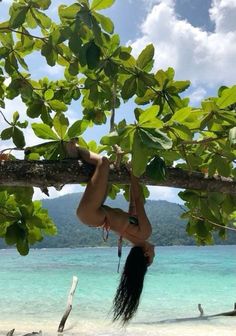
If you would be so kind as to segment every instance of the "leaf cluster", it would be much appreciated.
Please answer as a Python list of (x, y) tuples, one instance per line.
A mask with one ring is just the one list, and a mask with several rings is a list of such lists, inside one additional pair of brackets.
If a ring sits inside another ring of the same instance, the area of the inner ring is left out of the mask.
[(35, 244), (37, 242), (42, 241), (44, 235), (54, 235), (56, 232), (56, 227), (48, 215), (48, 210), (42, 209), (42, 205), (40, 201), (32, 201), (33, 192), (34, 192), (32, 187), (22, 187), (6, 188), (0, 187), (0, 237), (4, 238), (6, 243), (9, 245), (15, 245), (18, 251), (22, 255), (27, 255), (29, 251), (29, 245)]
[[(114, 33), (114, 25), (110, 18), (104, 15), (104, 10), (113, 5), (114, 0), (79, 0), (69, 5), (63, 4), (58, 7), (58, 21), (53, 21), (49, 16), (50, 0), (15, 0), (10, 8), (8, 20), (0, 23), (0, 118), (4, 119), (6, 126), (1, 132), (0, 141), (11, 140), (18, 149), (27, 149), (25, 158), (29, 160), (45, 159), (50, 160), (62, 160), (67, 156), (64, 143), (79, 136), (79, 144), (96, 152), (105, 151), (110, 158), (114, 160), (114, 145), (118, 145), (125, 155), (125, 160), (131, 158), (133, 171), (136, 176), (146, 174), (158, 183), (166, 178), (166, 167), (177, 166), (189, 172), (197, 171), (205, 173), (209, 177), (217, 175), (235, 180), (236, 171), (235, 167), (236, 121), (236, 86), (219, 88), (218, 96), (203, 100), (199, 107), (191, 107), (188, 99), (182, 93), (190, 87), (189, 80), (175, 80), (175, 73), (173, 68), (153, 70), (155, 49), (152, 44), (147, 45), (135, 58), (130, 47), (121, 45), (119, 36)], [(225, 227), (232, 218), (234, 210), (234, 198), (227, 196), (220, 202), (215, 201), (220, 194), (213, 196), (206, 192), (204, 196), (192, 191), (185, 191), (194, 194), (185, 201), (189, 209), (189, 233), (196, 235), (200, 242), (210, 242), (211, 232), (218, 228), (213, 222)], [(57, 66), (61, 71), (61, 80), (53, 80), (46, 78), (37, 79), (29, 65), (29, 59), (33, 56), (51, 67)], [(89, 126), (109, 124), (111, 132), (103, 136), (99, 145), (94, 141), (86, 143), (82, 136)], [(22, 121), (21, 111), (12, 113), (12, 122), (5, 117), (6, 100), (13, 100), (19, 97), (26, 106), (27, 121)], [(130, 111), (126, 118), (118, 123), (114, 123), (114, 115), (120, 112), (126, 102), (130, 107)], [(128, 186), (111, 185), (109, 193), (113, 199), (121, 189), (128, 195)], [(18, 192), (10, 193), (4, 188), (5, 198), (14, 200), (16, 206), (23, 206), (18, 199)], [(39, 144), (32, 147), (27, 138), (25, 129), (33, 131)], [(76, 120), (72, 122), (69, 117), (69, 106), (76, 103)], [(18, 224), (11, 222), (11, 224), (3, 224), (3, 237), (7, 232), (7, 228), (18, 228)], [(211, 215), (216, 203), (219, 211)], [(187, 194), (179, 194), (184, 200)], [(148, 195), (145, 185), (143, 194)], [(202, 226), (205, 231), (205, 236), (201, 232)], [(31, 205), (32, 215), (35, 205)], [(22, 218), (28, 214), (22, 212)]]

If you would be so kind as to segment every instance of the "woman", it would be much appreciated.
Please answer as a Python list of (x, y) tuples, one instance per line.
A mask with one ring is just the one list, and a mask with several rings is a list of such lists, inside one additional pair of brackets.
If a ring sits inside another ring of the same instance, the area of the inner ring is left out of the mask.
[(98, 154), (90, 152), (77, 146), (78, 154), (82, 159), (88, 163), (97, 166), (85, 190), (77, 210), (77, 215), (84, 224), (95, 227), (102, 227), (107, 230), (112, 230), (120, 236), (130, 241), (134, 246), (131, 250), (127, 258), (118, 288), (113, 303), (113, 321), (120, 319), (125, 324), (132, 318), (138, 307), (139, 301), (143, 286), (143, 281), (148, 267), (153, 262), (154, 254), (154, 246), (147, 241), (152, 231), (151, 226), (146, 214), (144, 207), (143, 197), (140, 191), (140, 186), (137, 178), (131, 172), (131, 188), (130, 193), (131, 197), (129, 213), (117, 208), (113, 208), (103, 205), (107, 193), (109, 169), (109, 160), (105, 157), (100, 157)]

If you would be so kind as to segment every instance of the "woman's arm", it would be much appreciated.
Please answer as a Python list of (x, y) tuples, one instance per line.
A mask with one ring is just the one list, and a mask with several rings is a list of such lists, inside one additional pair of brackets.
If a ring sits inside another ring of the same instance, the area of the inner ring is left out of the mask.
[(134, 235), (139, 239), (145, 240), (149, 238), (152, 232), (152, 228), (146, 213), (144, 206), (144, 201), (139, 182), (138, 178), (134, 176), (131, 171), (131, 180), (130, 199), (131, 201), (129, 214), (137, 216), (139, 224), (138, 226), (130, 225), (129, 224), (128, 230), (130, 234)]

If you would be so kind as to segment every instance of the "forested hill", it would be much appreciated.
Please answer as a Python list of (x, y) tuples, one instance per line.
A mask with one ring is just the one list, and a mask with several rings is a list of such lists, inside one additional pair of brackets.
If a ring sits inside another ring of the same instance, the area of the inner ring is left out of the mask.
[[(80, 223), (75, 214), (76, 208), (82, 195), (80, 192), (75, 194), (69, 194), (55, 199), (47, 200), (43, 200), (43, 206), (47, 208), (51, 217), (53, 218), (58, 227), (58, 235), (53, 237), (47, 237), (38, 245), (44, 247), (75, 247), (80, 246), (117, 245), (117, 236), (111, 233), (109, 236), (108, 242), (104, 243), (102, 237), (102, 230), (94, 228), (88, 227)], [(192, 245), (196, 243), (193, 238), (188, 236), (186, 232), (186, 222), (179, 217), (184, 210), (177, 204), (163, 201), (148, 200), (145, 206), (147, 213), (153, 228), (152, 241), (157, 245)], [(128, 204), (124, 199), (124, 197), (119, 195), (115, 200), (107, 199), (106, 204), (111, 206), (120, 208), (126, 210), (128, 209)], [(236, 244), (236, 233), (230, 232), (227, 242), (216, 238), (216, 243), (227, 244)]]
[[(114, 234), (110, 233), (108, 241), (104, 244), (102, 237), (102, 230), (94, 228), (88, 227), (80, 223), (76, 216), (75, 211), (81, 197), (82, 193), (76, 193), (74, 194), (70, 194), (54, 199), (43, 200), (43, 206), (48, 209), (50, 216), (52, 217), (58, 228), (58, 234), (55, 236), (46, 237), (43, 241), (33, 246), (38, 247), (68, 247), (91, 246), (113, 246), (117, 245), (117, 238)], [(172, 203), (165, 201), (160, 201), (148, 200), (145, 206), (147, 213), (153, 228), (153, 232), (151, 240), (155, 244), (160, 246), (167, 245), (192, 245), (196, 243), (193, 238), (188, 236), (185, 230), (186, 226), (186, 222), (179, 217), (183, 210), (178, 204)], [(128, 209), (128, 203), (124, 200), (123, 196), (119, 196), (114, 200), (107, 199), (106, 204), (126, 210)], [(230, 232), (226, 241), (222, 241), (216, 237), (216, 244), (236, 244), (236, 232)], [(0, 248), (6, 247), (4, 242), (0, 241)]]
[[(117, 245), (117, 236), (109, 233), (109, 239), (107, 243), (104, 243), (102, 237), (102, 230), (88, 227), (80, 223), (75, 214), (75, 211), (82, 194), (71, 194), (54, 199), (43, 201), (43, 206), (47, 208), (51, 217), (53, 218), (58, 227), (58, 236), (46, 238), (40, 245), (43, 246), (60, 246), (73, 247), (78, 246)], [(154, 201), (148, 200), (145, 206), (148, 215), (153, 227), (152, 241), (159, 245), (194, 244), (193, 240), (186, 234), (185, 229), (186, 223), (179, 218), (182, 211), (183, 211), (178, 204), (175, 204), (164, 201)], [(123, 196), (118, 196), (115, 200), (107, 199), (106, 204), (113, 207), (117, 207), (127, 211), (128, 205)]]

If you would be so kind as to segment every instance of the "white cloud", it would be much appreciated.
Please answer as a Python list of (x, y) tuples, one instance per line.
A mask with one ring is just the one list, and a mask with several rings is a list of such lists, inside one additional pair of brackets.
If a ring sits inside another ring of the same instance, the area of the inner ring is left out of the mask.
[[(61, 66), (57, 64), (56, 65), (52, 67), (48, 65), (46, 65), (43, 67), (41, 69), (44, 74), (49, 74), (50, 76), (57, 77), (60, 79), (63, 78), (64, 74), (64, 67)], [(54, 77), (53, 79), (55, 79)]]
[(167, 187), (149, 186), (148, 188), (150, 192), (150, 196), (149, 199), (162, 200), (166, 200), (170, 202), (179, 203), (183, 203), (179, 197), (178, 196), (179, 191), (180, 193), (180, 189), (176, 189)]
[(236, 1), (234, 0), (213, 0), (211, 9), (209, 10), (211, 20), (215, 23), (216, 27), (215, 31), (221, 33), (235, 32), (236, 30), (236, 19), (235, 21), (236, 13)]
[[(142, 36), (132, 43), (133, 51), (136, 56), (148, 43), (152, 43), (156, 46), (155, 63), (155, 67), (165, 69), (170, 66), (174, 67), (176, 71), (176, 78), (181, 79), (190, 79), (195, 86), (202, 86), (215, 87), (223, 84), (230, 85), (235, 83), (236, 73), (235, 63), (236, 49), (236, 20), (234, 19), (236, 15), (236, 4), (235, 0), (214, 0), (210, 11), (211, 19), (216, 23), (216, 30), (212, 33), (193, 26), (188, 22), (179, 18), (174, 9), (173, 1), (162, 1), (158, 4), (154, 6), (145, 19), (141, 27)], [(233, 18), (230, 12), (234, 13)]]
[(206, 97), (207, 93), (207, 92), (204, 88), (200, 87), (196, 87), (198, 88), (195, 88), (193, 92), (190, 94), (189, 95), (191, 105), (195, 106), (199, 106), (201, 101)]
[[(74, 193), (84, 192), (85, 187), (78, 185), (66, 185), (61, 189), (63, 190), (58, 191), (53, 187), (48, 188), (49, 192), (49, 196), (50, 198), (54, 198), (69, 194)], [(34, 188), (34, 194), (33, 198), (34, 200), (43, 199), (48, 199), (48, 196), (42, 192), (39, 188)]]
[(162, 3), (166, 4), (170, 6), (174, 6), (175, 2), (175, 0), (142, 0), (142, 1), (146, 6), (147, 7), (150, 9), (151, 8), (156, 4), (158, 4)]

